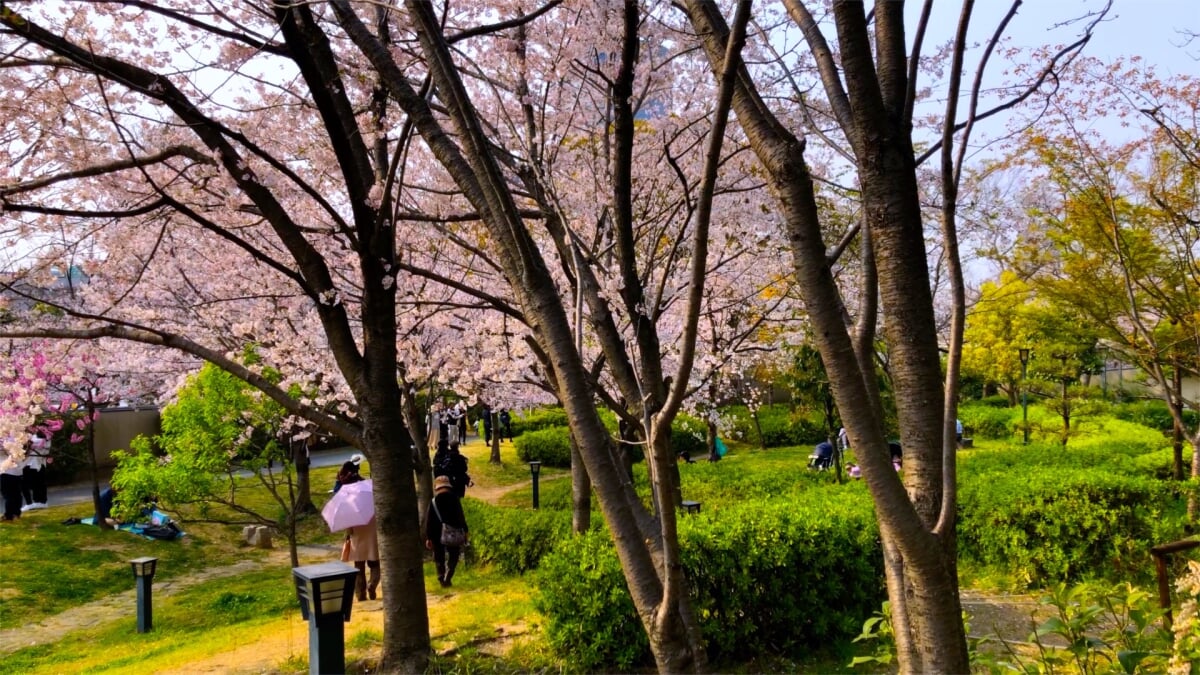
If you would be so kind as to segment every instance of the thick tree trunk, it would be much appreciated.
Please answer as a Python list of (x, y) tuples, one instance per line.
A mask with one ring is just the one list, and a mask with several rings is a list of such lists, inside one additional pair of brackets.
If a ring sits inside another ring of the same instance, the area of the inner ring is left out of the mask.
[(363, 423), (364, 452), (370, 464), (376, 488), (374, 496), (379, 537), (383, 595), (384, 641), (382, 646), (381, 669), (386, 672), (422, 672), (426, 666), (429, 654), (429, 628), (424, 581), (424, 542), (419, 526), (416, 491), (408, 435), (400, 418), (400, 401), (398, 389), (393, 385), (391, 395), (377, 395), (368, 400), (359, 399), (359, 409)]

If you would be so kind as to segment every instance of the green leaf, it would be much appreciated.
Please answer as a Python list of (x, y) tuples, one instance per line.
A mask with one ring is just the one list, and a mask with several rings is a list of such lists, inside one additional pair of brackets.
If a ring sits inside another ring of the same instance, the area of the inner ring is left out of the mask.
[(1152, 652), (1144, 651), (1120, 651), (1117, 655), (1118, 660), (1124, 672), (1131, 675), (1135, 672), (1140, 662), (1150, 655)]

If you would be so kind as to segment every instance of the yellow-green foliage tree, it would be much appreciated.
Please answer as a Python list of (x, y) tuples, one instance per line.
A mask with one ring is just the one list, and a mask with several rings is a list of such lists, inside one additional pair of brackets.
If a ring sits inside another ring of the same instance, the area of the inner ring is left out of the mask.
[[(1008, 261), (1030, 283), (1039, 296), (1075, 309), (1121, 360), (1138, 368), (1167, 403), (1176, 424), (1175, 474), (1182, 478), (1183, 409), (1200, 409), (1200, 404), (1182, 388), (1183, 377), (1200, 375), (1200, 269), (1196, 256), (1200, 248), (1200, 167), (1189, 154), (1197, 135), (1194, 121), (1200, 118), (1200, 105), (1193, 94), (1200, 92), (1200, 80), (1180, 76), (1170, 88), (1152, 78), (1101, 70), (1096, 96), (1114, 106), (1145, 105), (1146, 128), (1127, 142), (1116, 144), (1101, 138), (1073, 110), (1045, 119), (1038, 133), (1029, 135), (1020, 150), (1037, 179), (1030, 180), (1027, 200), (1039, 206), (1029, 210), (1029, 227)], [(1200, 429), (1185, 429), (1193, 450), (1193, 476), (1200, 476)], [(1190, 127), (1178, 120), (1192, 120)]]
[(1038, 295), (1033, 286), (1013, 271), (1003, 271), (997, 281), (983, 282), (978, 299), (967, 316), (964, 337), (962, 373), (977, 377), (1006, 393), (1012, 406), (1016, 404), (1022, 381), (1021, 349), (1030, 349), (1026, 379), (1033, 382), (1035, 391), (1045, 393), (1049, 379), (1058, 382), (1067, 372), (1075, 378), (1086, 372), (1094, 358), (1097, 335), (1093, 326), (1068, 304), (1062, 304)]

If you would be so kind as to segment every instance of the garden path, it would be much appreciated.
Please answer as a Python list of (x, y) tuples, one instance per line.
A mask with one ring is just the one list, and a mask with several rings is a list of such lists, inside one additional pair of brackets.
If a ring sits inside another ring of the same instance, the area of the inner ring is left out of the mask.
[[(128, 616), (134, 621), (133, 609), (136, 605), (136, 588), (103, 597), (90, 603), (72, 608), (32, 624), (17, 628), (0, 631), (0, 657), (21, 648), (57, 641), (63, 634), (112, 621), (114, 616)], [(153, 588), (154, 597), (168, 596), (208, 580), (248, 573), (263, 567), (264, 562), (256, 560), (244, 560), (232, 565), (209, 568), (187, 576), (155, 582)]]

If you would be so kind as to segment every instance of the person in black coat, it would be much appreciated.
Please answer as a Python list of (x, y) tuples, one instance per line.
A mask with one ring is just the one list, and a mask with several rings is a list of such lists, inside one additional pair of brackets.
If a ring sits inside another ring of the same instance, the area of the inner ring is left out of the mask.
[(444, 444), (439, 440), (438, 451), (435, 455), (433, 462), (433, 471), (434, 477), (445, 476), (449, 479), (452, 490), (460, 499), (464, 497), (466, 488), (473, 484), (468, 472), (468, 459), (460, 453), (458, 444)]
[(425, 546), (434, 552), (434, 558), (439, 582), (442, 587), (451, 587), (454, 573), (461, 555), (461, 548), (446, 546), (441, 543), (441, 536), (443, 523), (469, 532), (460, 500), (453, 491), (448, 476), (438, 476), (434, 482), (434, 498), (427, 513), (425, 532)]
[(502, 441), (506, 436), (510, 442), (513, 441), (513, 437), (511, 425), (511, 416), (508, 410), (502, 409), (498, 414), (499, 429), (497, 431)]

